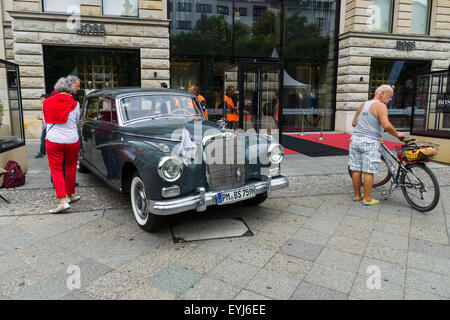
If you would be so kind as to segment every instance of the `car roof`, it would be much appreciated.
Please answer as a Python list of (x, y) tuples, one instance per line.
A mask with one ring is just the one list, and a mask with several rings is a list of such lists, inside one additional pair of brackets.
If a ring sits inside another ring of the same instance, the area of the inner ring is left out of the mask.
[(157, 88), (151, 89), (136, 87), (123, 87), (119, 88), (102, 89), (91, 92), (85, 97), (88, 98), (102, 96), (109, 96), (113, 98), (119, 98), (122, 96), (126, 96), (136, 94), (163, 94), (186, 95), (195, 97), (195, 95), (189, 92), (181, 90), (170, 89), (162, 88)]

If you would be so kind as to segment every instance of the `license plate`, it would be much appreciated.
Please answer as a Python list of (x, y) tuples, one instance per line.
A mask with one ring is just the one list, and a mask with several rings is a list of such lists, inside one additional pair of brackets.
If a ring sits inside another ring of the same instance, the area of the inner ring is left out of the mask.
[(245, 188), (237, 189), (220, 193), (218, 193), (218, 204), (223, 204), (235, 202), (255, 197), (256, 195), (256, 188), (254, 187), (247, 187)]

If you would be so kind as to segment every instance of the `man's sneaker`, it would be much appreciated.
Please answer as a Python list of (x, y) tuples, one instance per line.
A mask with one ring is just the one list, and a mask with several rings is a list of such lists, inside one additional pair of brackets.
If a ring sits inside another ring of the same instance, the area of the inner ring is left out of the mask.
[(36, 159), (45, 157), (45, 155), (38, 153), (34, 158)]

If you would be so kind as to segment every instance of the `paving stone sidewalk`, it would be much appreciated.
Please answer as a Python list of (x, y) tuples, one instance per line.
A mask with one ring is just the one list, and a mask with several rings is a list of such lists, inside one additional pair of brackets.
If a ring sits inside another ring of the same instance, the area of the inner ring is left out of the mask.
[[(78, 175), (79, 191), (83, 198), (64, 215), (49, 215), (44, 212), (54, 205), (54, 195), (48, 181), (48, 172), (42, 163), (45, 159), (30, 159), (30, 171), (27, 186), (14, 190), (0, 191), (12, 204), (0, 203), (0, 299), (295, 299), (450, 299), (450, 186), (444, 182), (448, 177), (443, 167), (439, 178), (442, 183), (441, 200), (433, 212), (421, 213), (410, 208), (400, 190), (377, 206), (366, 207), (352, 200), (350, 178), (344, 179), (344, 173), (316, 176), (324, 180), (342, 179), (341, 192), (329, 192), (317, 189), (311, 184), (302, 185), (311, 195), (302, 193), (298, 186), (291, 187), (285, 194), (275, 194), (259, 207), (245, 207), (240, 205), (212, 208), (203, 214), (189, 213), (168, 218), (169, 224), (185, 221), (237, 217), (241, 217), (255, 234), (250, 237), (208, 240), (174, 245), (169, 226), (155, 233), (148, 233), (139, 228), (134, 220), (127, 198), (109, 189), (91, 175)], [(72, 290), (68, 287), (74, 265), (81, 271), (81, 288)], [(380, 289), (372, 289), (373, 276), (378, 270), (381, 277)], [(29, 149), (31, 155), (36, 147), (32, 143)], [(382, 199), (378, 189), (373, 196)]]

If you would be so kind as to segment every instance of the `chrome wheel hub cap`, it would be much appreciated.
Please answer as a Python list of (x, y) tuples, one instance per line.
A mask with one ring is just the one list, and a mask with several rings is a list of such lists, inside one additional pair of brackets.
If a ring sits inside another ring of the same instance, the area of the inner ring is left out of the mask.
[(138, 183), (137, 183), (134, 190), (135, 206), (136, 211), (141, 219), (146, 219), (147, 215), (148, 215), (147, 208), (147, 200), (144, 188), (144, 185), (140, 182)]

